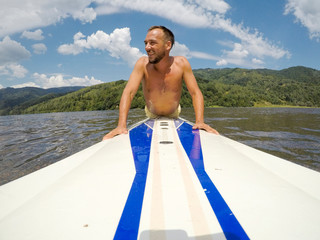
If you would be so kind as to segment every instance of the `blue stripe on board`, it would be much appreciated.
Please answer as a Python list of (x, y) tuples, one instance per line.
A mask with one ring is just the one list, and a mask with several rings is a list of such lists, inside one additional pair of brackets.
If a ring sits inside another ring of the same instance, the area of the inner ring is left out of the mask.
[[(137, 239), (139, 227), (142, 208), (144, 194), (146, 183), (149, 161), (151, 144), (152, 134), (152, 129), (145, 124), (142, 124), (130, 130), (129, 134), (132, 150), (135, 165), (136, 173), (121, 217), (115, 234), (114, 239), (127, 239), (125, 240)], [(148, 123), (153, 126), (153, 123), (149, 121)]]
[(146, 125), (152, 128), (153, 128), (155, 120), (154, 122), (154, 119), (148, 119), (145, 123)]
[(245, 240), (249, 238), (240, 224), (223, 198), (216, 187), (213, 183), (208, 175), (205, 170), (200, 139), (200, 135), (199, 130), (193, 130), (191, 124), (184, 123), (181, 125), (176, 121), (176, 126), (180, 125), (177, 130), (180, 140), (190, 160), (196, 174), (204, 190), (212, 208), (216, 216), (225, 235), (226, 239), (231, 240)]

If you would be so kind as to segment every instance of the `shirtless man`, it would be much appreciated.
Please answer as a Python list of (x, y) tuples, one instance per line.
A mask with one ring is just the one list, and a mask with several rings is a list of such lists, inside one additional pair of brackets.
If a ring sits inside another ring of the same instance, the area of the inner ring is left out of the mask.
[(127, 118), (133, 97), (135, 96), (141, 82), (142, 82), (144, 96), (146, 103), (146, 113), (155, 116), (172, 116), (177, 115), (180, 108), (179, 102), (181, 97), (183, 79), (191, 96), (195, 113), (195, 123), (192, 129), (202, 129), (212, 133), (219, 134), (216, 130), (204, 123), (204, 103), (203, 96), (199, 88), (189, 63), (185, 57), (177, 56), (169, 56), (169, 53), (174, 43), (174, 36), (170, 30), (162, 26), (154, 26), (149, 29), (145, 39), (145, 49), (148, 55), (140, 58), (136, 63), (121, 97), (119, 108), (119, 115), (118, 126), (113, 130), (104, 136), (103, 140), (108, 139), (120, 134), (128, 133), (127, 126)]

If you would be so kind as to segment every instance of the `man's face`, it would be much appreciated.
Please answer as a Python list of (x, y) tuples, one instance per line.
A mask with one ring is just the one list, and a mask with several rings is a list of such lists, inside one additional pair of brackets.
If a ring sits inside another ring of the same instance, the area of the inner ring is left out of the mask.
[(145, 49), (148, 55), (149, 61), (149, 63), (155, 64), (160, 62), (163, 58), (165, 56), (166, 46), (164, 39), (164, 34), (162, 30), (160, 29), (154, 29), (147, 33), (144, 43), (145, 41)]

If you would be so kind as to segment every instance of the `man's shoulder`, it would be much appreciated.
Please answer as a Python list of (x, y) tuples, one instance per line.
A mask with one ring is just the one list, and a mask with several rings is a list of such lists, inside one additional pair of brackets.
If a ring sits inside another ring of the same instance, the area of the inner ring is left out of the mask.
[(144, 56), (140, 57), (137, 61), (137, 63), (144, 64), (148, 63), (148, 57), (147, 56)]
[(148, 58), (147, 56), (143, 56), (141, 57), (136, 61), (135, 68), (145, 68), (148, 63)]
[(174, 56), (174, 61), (176, 65), (182, 68), (189, 67), (190, 65), (190, 64), (186, 57), (182, 56)]
[(186, 57), (182, 56), (174, 56), (172, 57), (176, 60), (174, 61), (188, 61)]
[(187, 64), (189, 63), (186, 57), (182, 56), (174, 56), (174, 59), (175, 63), (180, 64), (184, 64), (182, 65)]

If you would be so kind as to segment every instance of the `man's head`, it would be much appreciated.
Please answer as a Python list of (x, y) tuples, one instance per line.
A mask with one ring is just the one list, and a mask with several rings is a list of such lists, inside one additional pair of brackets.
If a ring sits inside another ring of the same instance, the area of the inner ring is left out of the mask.
[(145, 41), (145, 49), (147, 53), (149, 58), (149, 62), (153, 64), (159, 63), (166, 55), (167, 53), (169, 56), (169, 53), (174, 43), (174, 36), (172, 32), (170, 30), (163, 26), (154, 26), (150, 28), (149, 28)]
[(167, 28), (163, 26), (153, 26), (149, 28), (148, 31), (149, 32), (155, 29), (161, 29), (163, 31), (164, 35), (164, 40), (165, 42), (170, 41), (171, 43), (171, 48), (172, 48), (175, 42), (175, 38), (173, 33), (172, 32), (172, 31)]

